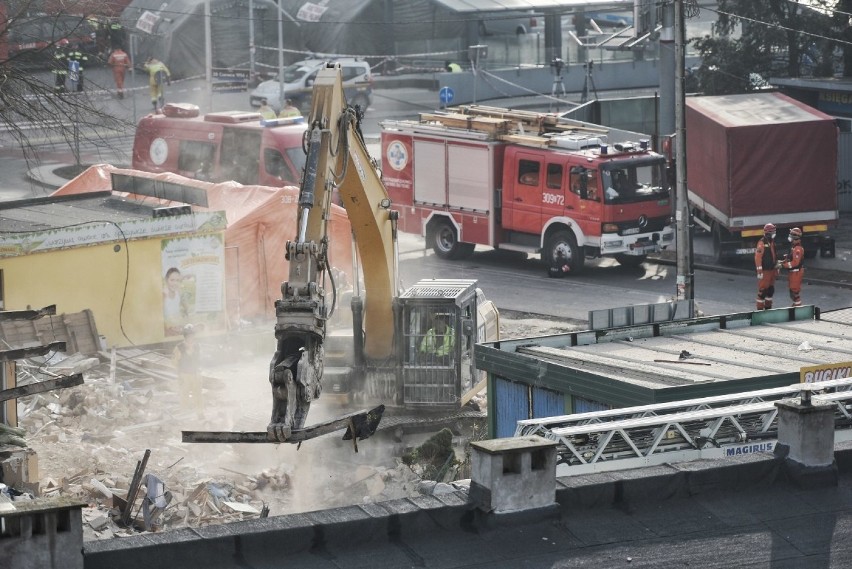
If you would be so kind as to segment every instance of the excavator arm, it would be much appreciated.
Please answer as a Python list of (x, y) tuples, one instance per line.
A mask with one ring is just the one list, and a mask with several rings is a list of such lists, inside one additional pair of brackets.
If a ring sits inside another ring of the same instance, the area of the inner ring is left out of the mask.
[(328, 250), (328, 225), (333, 197), (337, 194), (347, 212), (359, 256), (362, 261), (366, 294), (363, 315), (364, 342), (362, 356), (375, 360), (390, 357), (393, 347), (393, 301), (396, 278), (396, 212), (390, 210), (390, 201), (373, 160), (369, 157), (360, 129), (360, 116), (356, 107), (346, 107), (339, 64), (328, 64), (317, 76), (313, 89), (313, 100), (305, 142), (307, 157), (300, 188), (297, 234), (286, 246), (286, 257), (289, 262), (288, 280), (281, 285), (282, 297), (275, 302), (277, 348), (270, 364), (269, 378), (273, 396), (273, 412), (267, 431), (269, 438), (281, 442), (290, 439), (294, 431), (303, 429), (311, 401), (321, 394), (324, 358), (323, 345), (329, 313), (328, 294), (324, 287), (327, 276), (330, 281)]

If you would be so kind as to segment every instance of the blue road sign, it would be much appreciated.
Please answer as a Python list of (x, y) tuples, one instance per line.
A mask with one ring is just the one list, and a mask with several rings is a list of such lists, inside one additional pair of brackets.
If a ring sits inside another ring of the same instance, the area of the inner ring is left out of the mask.
[(454, 93), (452, 89), (448, 87), (442, 87), (439, 92), (440, 102), (445, 105), (452, 102), (454, 98)]

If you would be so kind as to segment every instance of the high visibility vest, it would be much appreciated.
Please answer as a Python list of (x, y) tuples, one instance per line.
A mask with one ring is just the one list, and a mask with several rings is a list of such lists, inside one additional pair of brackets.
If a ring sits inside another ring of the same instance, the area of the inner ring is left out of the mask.
[(455, 338), (454, 329), (451, 327), (447, 327), (442, 335), (436, 334), (435, 329), (430, 327), (419, 346), (422, 353), (430, 353), (441, 357), (450, 355), (453, 351)]

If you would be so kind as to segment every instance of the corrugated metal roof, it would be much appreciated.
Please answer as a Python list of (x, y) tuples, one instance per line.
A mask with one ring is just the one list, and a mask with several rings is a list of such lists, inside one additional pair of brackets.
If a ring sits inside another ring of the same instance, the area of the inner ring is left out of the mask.
[(719, 329), (676, 335), (617, 340), (609, 343), (561, 348), (528, 346), (519, 349), (518, 353), (540, 358), (600, 376), (651, 389), (760, 378), (797, 372), (800, 367), (835, 363), (852, 358), (852, 330), (849, 325), (836, 322), (807, 320), (730, 329)]
[(802, 367), (839, 363), (852, 360), (852, 309), (828, 312), (820, 319), (815, 319), (817, 311), (812, 305), (794, 309), (783, 309), (700, 318), (686, 321), (576, 332), (567, 334), (476, 344), (475, 351), (477, 368), (503, 378), (597, 401), (616, 407), (655, 403), (788, 385), (797, 381)]
[(572, 11), (576, 8), (595, 7), (610, 7), (633, 10), (633, 0), (602, 0), (598, 1), (592, 0), (433, 0), (434, 2), (443, 6), (450, 10), (461, 13), (482, 12), (494, 12), (510, 10), (563, 11)]

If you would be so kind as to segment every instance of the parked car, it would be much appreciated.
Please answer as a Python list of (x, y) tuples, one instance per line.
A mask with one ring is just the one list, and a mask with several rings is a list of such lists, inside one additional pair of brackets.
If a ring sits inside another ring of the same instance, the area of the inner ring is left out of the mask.
[(543, 15), (531, 11), (512, 10), (508, 11), (487, 13), (478, 21), (479, 33), (480, 36), (507, 34), (514, 34), (519, 35), (531, 32), (543, 24)]
[(606, 27), (615, 28), (621, 28), (628, 27), (633, 25), (633, 16), (631, 12), (625, 12), (621, 11), (617, 12), (609, 11), (585, 11), (584, 18), (587, 24), (593, 22), (602, 28)]
[[(309, 59), (294, 63), (283, 70), (283, 84), (284, 98), (292, 101), (293, 105), (306, 112), (310, 106), (313, 83), (319, 71), (329, 61), (321, 59)], [(371, 103), (372, 85), (372, 74), (369, 62), (353, 58), (341, 58), (333, 61), (341, 64), (344, 93), (349, 104), (358, 105), (365, 111)], [(255, 108), (260, 107), (265, 98), (271, 106), (281, 108), (283, 101), (278, 101), (282, 88), (277, 75), (273, 79), (260, 83), (250, 94), (250, 105)]]

